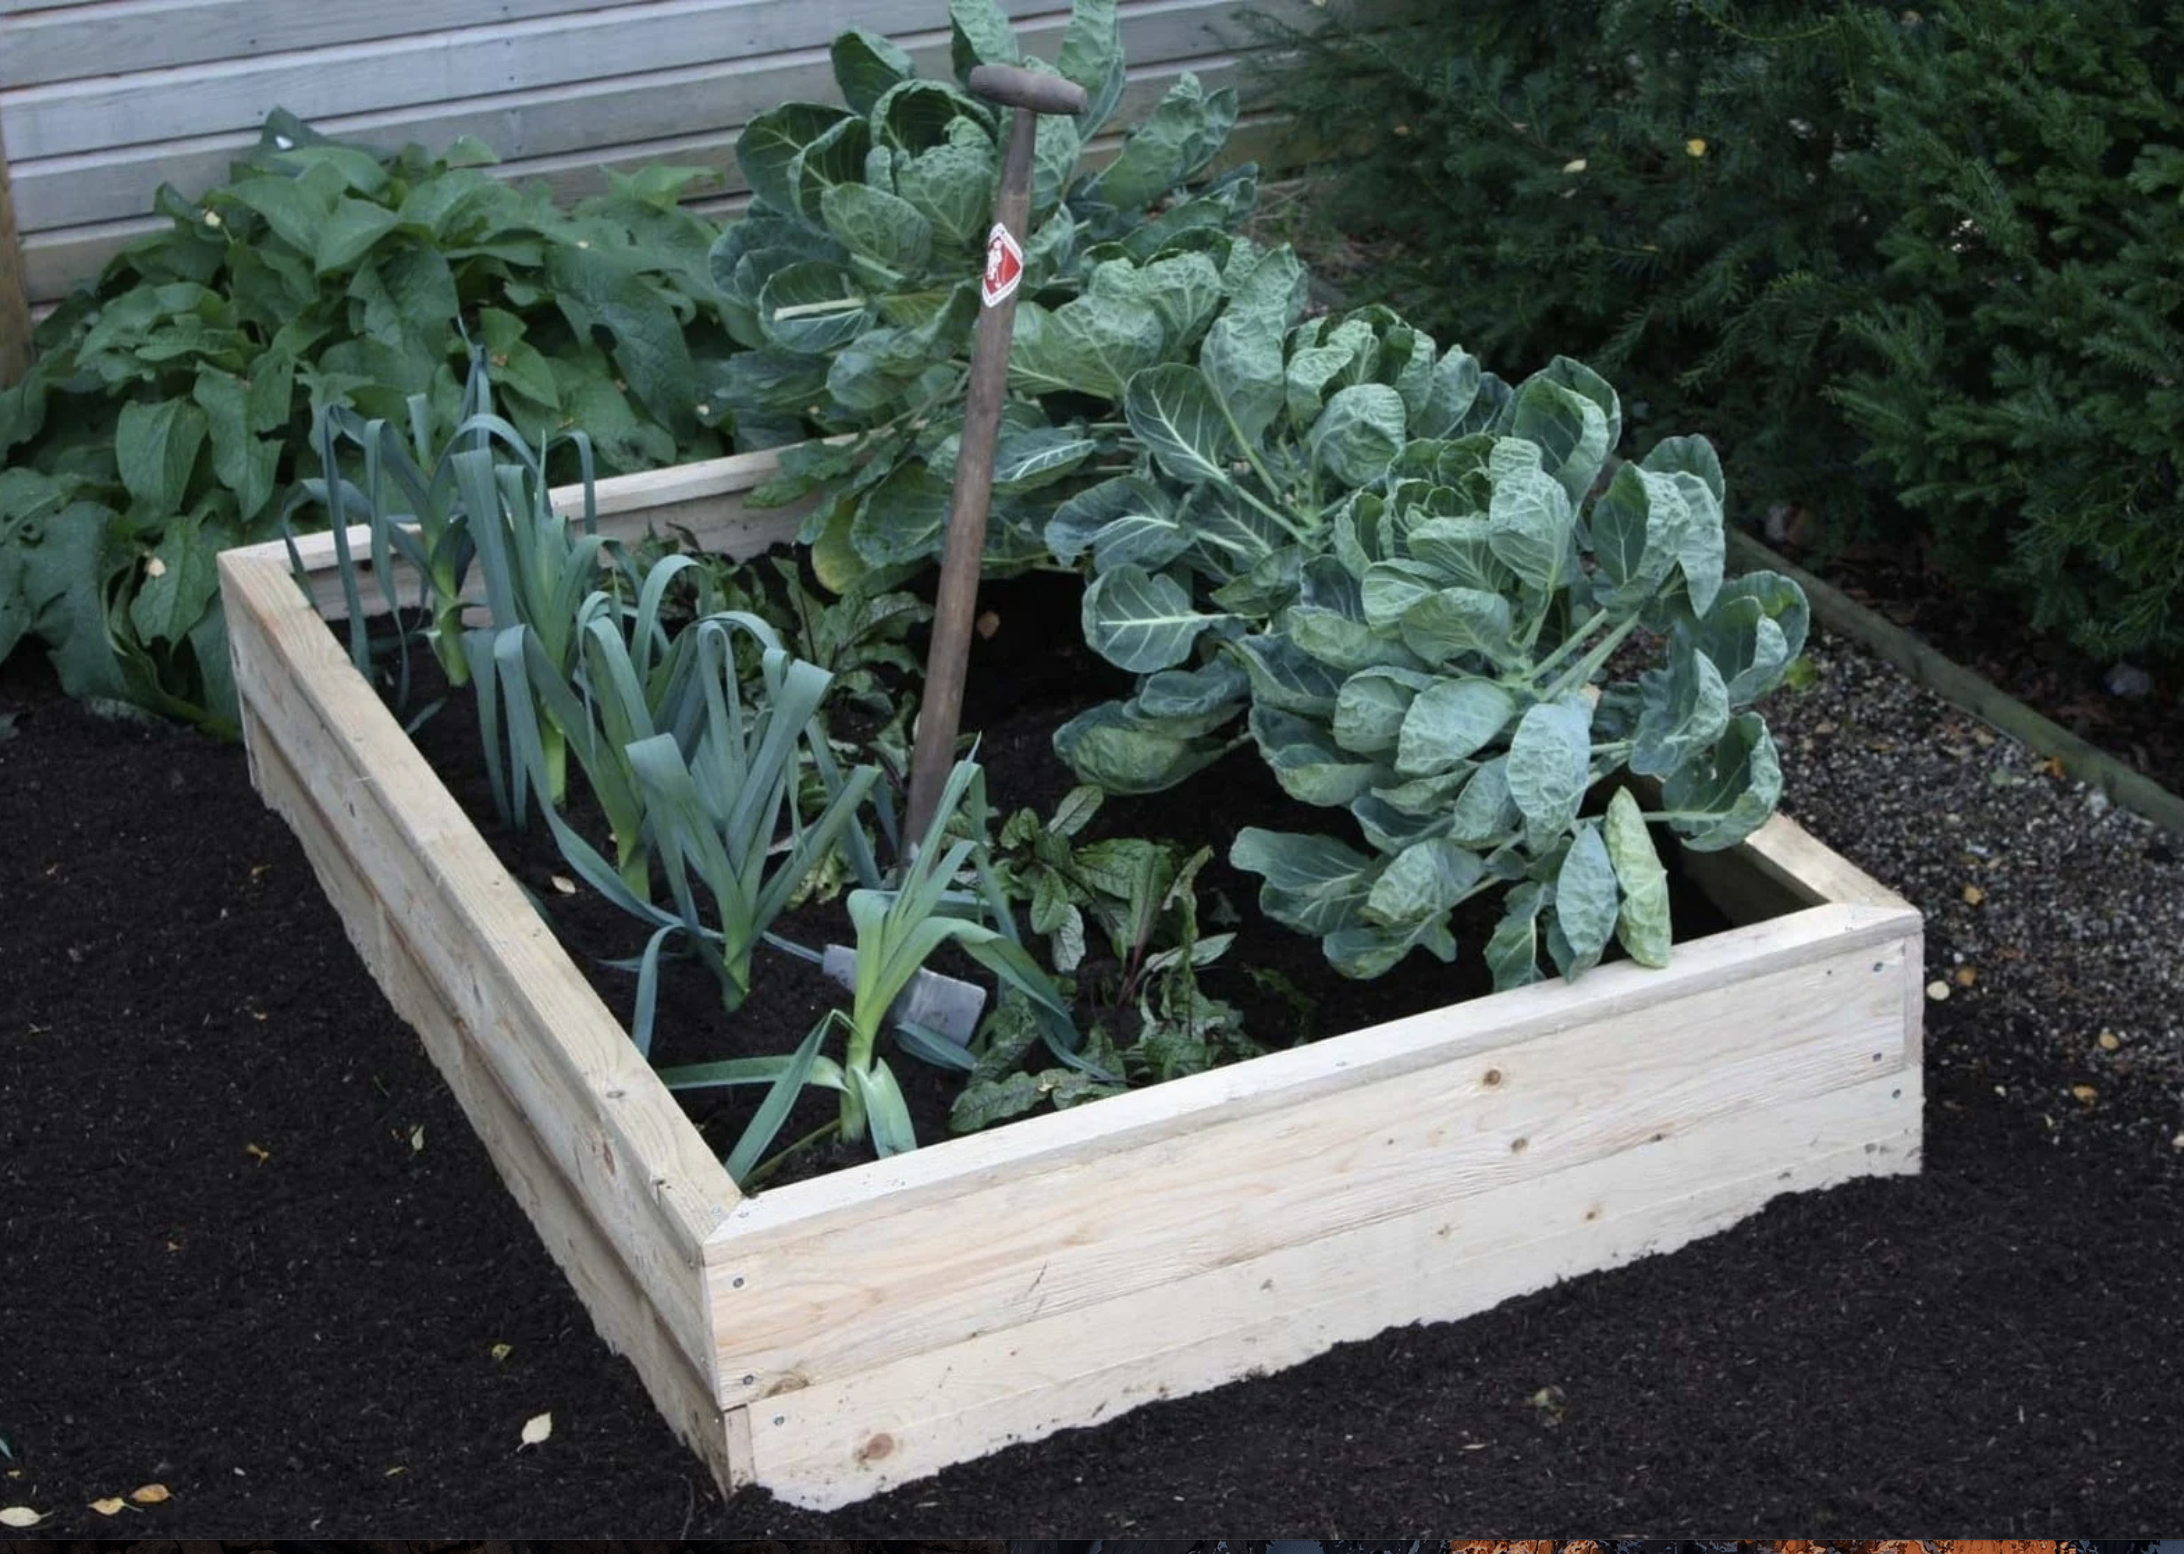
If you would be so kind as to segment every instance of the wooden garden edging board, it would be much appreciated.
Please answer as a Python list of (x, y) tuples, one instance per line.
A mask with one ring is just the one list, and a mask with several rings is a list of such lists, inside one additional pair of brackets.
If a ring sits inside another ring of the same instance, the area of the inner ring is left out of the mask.
[[(1395, 1325), (1460, 1317), (1565, 1278), (1675, 1247), (1743, 1219), (1778, 1193), (1918, 1169), (1921, 1133), (1922, 920), (1916, 911), (1779, 815), (1739, 849), (1686, 862), (1741, 926), (1680, 945), (1666, 971), (1619, 964), (1420, 1015), (744, 1197), (327, 629), (278, 544), (225, 553), (220, 571), (254, 782), (296, 831), (360, 954), (449, 1080), (506, 1180), (611, 1344), (630, 1358), (666, 1416), (728, 1489), (755, 1482), (804, 1507), (832, 1508), (1010, 1444), (1296, 1362)], [(793, 516), (744, 513), (739, 498), (773, 467), (764, 454), (601, 483), (602, 528), (632, 536), (664, 514), (740, 554), (790, 536)], [(305, 566), (323, 571), (332, 545), (314, 542)]]

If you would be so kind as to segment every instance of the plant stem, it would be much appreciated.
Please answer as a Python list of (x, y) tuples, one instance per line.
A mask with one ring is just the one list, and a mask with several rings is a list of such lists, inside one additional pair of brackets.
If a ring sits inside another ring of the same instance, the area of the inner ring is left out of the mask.
[(1531, 668), (1522, 678), (1523, 683), (1529, 684), (1560, 667), (1563, 662), (1582, 646), (1592, 633), (1610, 618), (1608, 610), (1600, 609), (1574, 629), (1554, 651)]
[(1638, 625), (1638, 617), (1634, 614), (1626, 619), (1604, 638), (1586, 657), (1556, 680), (1541, 696), (1542, 701), (1554, 701), (1574, 687), (1586, 684), (1612, 654)]
[(861, 296), (851, 296), (823, 301), (777, 308), (772, 316), (776, 321), (838, 313), (868, 306), (868, 299)]

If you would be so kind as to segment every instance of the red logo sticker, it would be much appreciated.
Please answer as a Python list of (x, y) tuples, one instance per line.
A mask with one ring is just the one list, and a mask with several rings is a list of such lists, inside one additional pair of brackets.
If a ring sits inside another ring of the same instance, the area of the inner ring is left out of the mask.
[(996, 222), (990, 231), (986, 251), (986, 264), (982, 282), (983, 306), (993, 307), (1013, 295), (1021, 281), (1024, 267), (1022, 249), (1003, 224)]

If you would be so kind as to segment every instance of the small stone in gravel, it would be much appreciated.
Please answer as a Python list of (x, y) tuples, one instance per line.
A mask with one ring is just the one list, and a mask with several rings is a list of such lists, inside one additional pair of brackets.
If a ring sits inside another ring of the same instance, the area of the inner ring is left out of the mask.
[(1928, 984), (1926, 990), (1927, 997), (1934, 1002), (1945, 1001), (1950, 996), (1951, 990), (1950, 985), (1944, 980), (1937, 979)]
[(2154, 687), (2152, 676), (2146, 671), (2128, 663), (2120, 662), (2111, 668), (2105, 679), (2106, 687), (2111, 694), (2121, 697), (2140, 697), (2150, 694)]
[(2071, 1087), (2071, 1093), (2076, 1100), (2085, 1105), (2092, 1105), (2098, 1100), (2098, 1092), (2095, 1087), (2085, 1084), (2078, 1084)]

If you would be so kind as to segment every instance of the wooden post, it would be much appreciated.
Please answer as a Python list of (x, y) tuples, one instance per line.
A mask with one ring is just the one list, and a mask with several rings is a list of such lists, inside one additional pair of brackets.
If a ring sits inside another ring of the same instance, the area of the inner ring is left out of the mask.
[(9, 183), (4, 131), (0, 129), (0, 389), (14, 386), (29, 369), (32, 354), (30, 313), (21, 250), (16, 229)]

